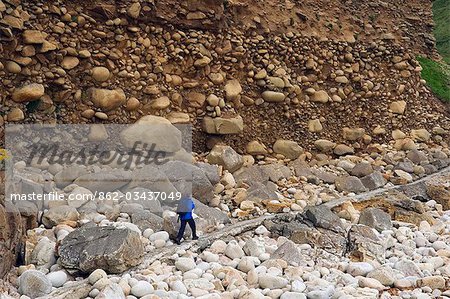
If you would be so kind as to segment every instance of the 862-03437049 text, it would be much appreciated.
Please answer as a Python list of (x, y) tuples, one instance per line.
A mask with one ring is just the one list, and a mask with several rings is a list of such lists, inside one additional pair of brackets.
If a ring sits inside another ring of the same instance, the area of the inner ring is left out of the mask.
[(16, 193), (10, 194), (8, 198), (12, 201), (42, 201), (75, 200), (105, 200), (120, 201), (118, 200), (136, 201), (167, 200), (181, 200), (181, 192), (164, 192), (142, 191), (132, 191), (123, 193), (121, 192), (100, 192), (96, 191), (92, 193), (76, 194), (72, 193), (67, 195), (63, 193), (54, 192), (44, 193)]

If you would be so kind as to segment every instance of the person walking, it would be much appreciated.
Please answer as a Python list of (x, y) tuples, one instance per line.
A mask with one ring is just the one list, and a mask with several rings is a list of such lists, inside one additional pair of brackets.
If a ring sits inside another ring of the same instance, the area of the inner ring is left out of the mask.
[(195, 207), (194, 203), (190, 196), (181, 199), (178, 205), (177, 209), (178, 219), (181, 223), (179, 231), (177, 237), (175, 241), (179, 246), (183, 237), (185, 230), (187, 222), (191, 228), (192, 234), (192, 239), (197, 241), (198, 237), (196, 234), (196, 226), (195, 221), (193, 218), (192, 212)]

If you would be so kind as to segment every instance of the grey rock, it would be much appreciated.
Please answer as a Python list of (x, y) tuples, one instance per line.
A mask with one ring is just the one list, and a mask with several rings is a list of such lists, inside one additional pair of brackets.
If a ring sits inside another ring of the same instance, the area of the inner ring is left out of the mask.
[(369, 175), (373, 172), (373, 169), (370, 163), (365, 162), (361, 162), (357, 164), (356, 164), (351, 171), (351, 175), (359, 177), (363, 177)]
[(394, 269), (398, 270), (404, 274), (406, 276), (410, 276), (423, 277), (423, 273), (422, 272), (418, 266), (414, 261), (406, 259), (401, 259), (394, 264)]
[(373, 229), (364, 225), (359, 224), (355, 225), (352, 225), (348, 233), (348, 238), (347, 253), (353, 260), (358, 261), (365, 261), (376, 260), (380, 262), (384, 262), (385, 258), (385, 251), (386, 249), (384, 243), (376, 234)]
[(115, 283), (111, 283), (111, 284), (105, 287), (95, 298), (98, 299), (124, 299), (126, 298), (124, 293), (122, 289), (119, 284)]
[(204, 172), (199, 168), (191, 164), (179, 161), (171, 161), (160, 166), (159, 169), (166, 175), (169, 180), (178, 191), (182, 193), (186, 191), (194, 197), (204, 203), (207, 203), (214, 197), (213, 186)]
[(360, 179), (354, 176), (344, 176), (338, 178), (335, 183), (337, 190), (341, 192), (343, 191), (350, 192), (358, 193), (363, 192), (367, 190), (365, 186), (362, 183)]
[(424, 162), (428, 162), (428, 158), (426, 154), (416, 149), (409, 151), (407, 155), (407, 158), (413, 162), (413, 163), (418, 165), (424, 163)]
[(240, 185), (243, 183), (250, 185), (256, 182), (260, 182), (260, 183), (264, 184), (269, 181), (270, 177), (268, 172), (262, 167), (258, 165), (253, 165), (248, 167), (244, 167), (235, 172), (233, 175), (235, 179), (237, 184)]
[[(334, 184), (338, 176), (333, 173), (316, 169), (311, 169), (311, 172), (319, 179), (326, 183), (330, 184)], [(309, 176), (308, 177), (309, 179)]]
[(43, 214), (42, 221), (46, 228), (50, 228), (66, 221), (77, 221), (80, 215), (79, 214), (76, 208), (70, 206), (62, 205), (64, 206), (59, 206), (53, 207), (48, 210)]
[(230, 222), (229, 218), (226, 214), (219, 210), (215, 208), (210, 207), (195, 199), (193, 199), (195, 206), (195, 214), (196, 214), (200, 217), (206, 220), (214, 223), (225, 224)]
[(399, 162), (396, 166), (395, 164), (394, 170), (402, 170), (408, 173), (413, 173), (414, 171), (414, 164), (410, 161), (401, 161), (403, 162)]
[(259, 276), (259, 286), (264, 289), (266, 288), (271, 289), (281, 289), (285, 287), (288, 283), (288, 282), (289, 281), (284, 278), (268, 274), (264, 274)]
[(299, 159), (297, 159), (288, 164), (290, 165), (289, 166), (293, 168), (296, 175), (296, 176), (300, 177), (302, 176), (307, 177), (311, 175), (313, 175), (311, 168), (306, 162)]
[[(141, 209), (134, 209), (133, 213), (134, 212), (144, 209), (149, 211), (157, 215), (161, 216), (163, 211), (162, 207), (161, 206), (161, 202), (165, 203), (166, 202), (170, 202), (170, 200), (163, 200), (159, 194), (153, 193), (153, 195), (149, 195), (153, 191), (143, 188), (135, 188), (129, 191), (135, 198), (139, 198), (138, 203), (141, 207)], [(176, 194), (173, 195), (176, 196)]]
[(37, 266), (38, 269), (43, 268), (49, 269), (56, 262), (56, 258), (54, 254), (55, 247), (56, 243), (50, 240), (46, 237), (42, 237), (32, 251), (31, 256), (31, 263)]
[(252, 238), (247, 240), (243, 247), (244, 252), (249, 256), (258, 257), (265, 252), (265, 248), (264, 244), (259, 242)]
[(120, 213), (125, 213), (131, 216), (135, 213), (140, 211), (144, 210), (143, 206), (142, 205), (138, 203), (130, 202), (131, 203), (126, 203), (120, 206)]
[(262, 172), (263, 172), (268, 176), (271, 181), (275, 183), (284, 178), (286, 179), (290, 177), (291, 173), (290, 169), (286, 166), (279, 163), (273, 163), (269, 164), (263, 165), (256, 167), (260, 167)]
[(308, 207), (305, 212), (305, 216), (312, 222), (314, 226), (319, 227), (339, 233), (345, 232), (345, 229), (339, 217), (335, 214), (326, 206), (321, 205), (319, 206)]
[(260, 203), (265, 200), (273, 200), (278, 199), (278, 197), (275, 191), (276, 189), (272, 184), (274, 184), (270, 182), (265, 185), (258, 182), (254, 182), (247, 190), (247, 196), (246, 200), (248, 200), (252, 201), (256, 203)]
[(64, 267), (71, 270), (78, 270), (84, 273), (89, 273), (97, 269), (102, 269), (110, 273), (120, 273), (140, 263), (141, 259), (144, 254), (144, 249), (139, 234), (129, 229), (111, 227), (108, 226), (104, 227), (83, 227), (72, 232), (63, 239), (58, 249), (59, 257), (60, 255), (59, 263)]
[(359, 220), (359, 224), (363, 224), (376, 229), (376, 230), (380, 232), (384, 230), (388, 230), (392, 228), (392, 224), (390, 215), (380, 209), (376, 208), (368, 208), (364, 210), (361, 213)]
[(158, 231), (162, 230), (163, 226), (163, 218), (147, 210), (142, 210), (144, 211), (139, 211), (132, 214), (131, 219), (132, 223), (138, 226), (141, 231), (143, 231), (146, 229), (150, 228), (154, 231)]
[(240, 155), (229, 146), (223, 145), (215, 145), (208, 155), (207, 159), (210, 164), (215, 164), (223, 166), (225, 170), (229, 170), (230, 172), (234, 172), (240, 168), (243, 164), (243, 159), (241, 155)]
[(300, 252), (296, 247), (295, 243), (289, 240), (287, 240), (287, 241), (277, 248), (277, 249), (271, 256), (272, 259), (280, 259), (284, 260), (290, 264), (294, 263), (298, 265), (302, 262), (304, 258), (302, 256)]
[(134, 170), (131, 175), (132, 177), (131, 182), (123, 189), (126, 191), (130, 191), (137, 188), (141, 188), (149, 190), (155, 192), (162, 192), (168, 194), (176, 194), (178, 191), (163, 172), (154, 165), (150, 164), (141, 168)]
[(385, 286), (392, 286), (394, 283), (396, 279), (394, 271), (389, 267), (385, 266), (374, 270), (370, 272), (367, 276), (368, 278), (372, 278), (377, 280), (382, 284)]
[(19, 287), (18, 290), (20, 294), (25, 295), (33, 299), (38, 297), (45, 296), (52, 291), (52, 285), (48, 278), (44, 274), (39, 271), (35, 270), (26, 270), (19, 278), (18, 283)]
[(380, 171), (374, 171), (374, 172), (362, 178), (361, 177), (361, 181), (366, 188), (370, 190), (372, 190), (383, 187), (387, 182)]
[(194, 164), (203, 171), (209, 180), (212, 185), (214, 185), (220, 182), (219, 169), (217, 165), (213, 165), (208, 163), (199, 162), (199, 163)]
[(54, 180), (58, 188), (63, 188), (74, 182), (77, 178), (88, 173), (86, 169), (85, 168), (81, 166), (76, 165), (74, 166), (70, 166), (62, 170), (55, 175)]
[(118, 190), (122, 187), (126, 185), (130, 182), (132, 177), (130, 171), (118, 170), (112, 170), (110, 171), (103, 171), (95, 173), (86, 174), (78, 177), (74, 182), (76, 184), (89, 190), (93, 192), (110, 192)]

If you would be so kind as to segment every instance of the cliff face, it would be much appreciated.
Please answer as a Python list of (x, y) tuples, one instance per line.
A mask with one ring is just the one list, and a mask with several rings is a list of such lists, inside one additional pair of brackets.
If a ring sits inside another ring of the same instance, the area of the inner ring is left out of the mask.
[[(365, 135), (364, 143), (388, 141), (393, 130), (432, 129), (437, 126), (448, 126), (448, 115), (443, 106), (426, 88), (420, 78), (420, 67), (415, 59), (416, 55), (434, 55), (430, 3), (422, 1), (283, 1), (165, 1), (61, 1), (50, 4), (31, 1), (7, 1), (2, 12), (2, 102), (2, 122), (54, 122), (73, 123), (100, 122), (129, 123), (146, 114), (163, 115), (176, 122), (189, 121), (195, 125), (194, 150), (204, 151), (213, 131), (205, 129), (204, 118), (243, 119), (243, 126), (218, 138), (244, 151), (247, 143), (256, 139), (268, 146), (279, 136), (297, 141), (307, 149), (318, 139), (328, 139), (334, 142), (360, 142)], [(344, 128), (363, 130), (358, 138), (350, 140), (343, 135)], [(91, 87), (115, 91), (92, 93)], [(364, 148), (359, 144), (350, 144), (356, 148)]]
[(1, 258), (0, 267), (0, 280), (6, 274), (15, 263), (19, 252), (22, 239), (22, 224), (20, 214), (18, 210), (12, 205), (5, 206), (4, 199), (0, 199), (0, 254)]

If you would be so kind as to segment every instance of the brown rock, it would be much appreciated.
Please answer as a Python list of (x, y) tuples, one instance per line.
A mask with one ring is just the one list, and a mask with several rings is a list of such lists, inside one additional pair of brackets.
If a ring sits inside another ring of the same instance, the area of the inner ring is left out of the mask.
[(267, 154), (267, 150), (264, 144), (256, 140), (253, 140), (248, 143), (246, 147), (246, 151), (248, 154), (255, 155), (263, 155)]
[(94, 67), (92, 70), (92, 76), (95, 80), (99, 82), (103, 82), (108, 80), (110, 76), (110, 74), (109, 70), (105, 67)]
[(425, 129), (414, 129), (416, 130), (411, 130), (411, 136), (414, 140), (422, 142), (426, 142), (430, 140), (431, 136), (431, 134)]
[(407, 103), (406, 102), (406, 101), (401, 100), (403, 101), (395, 101), (390, 104), (389, 109), (394, 113), (399, 114), (403, 114), (405, 111)]
[(188, 93), (186, 97), (188, 101), (190, 106), (197, 108), (201, 108), (204, 104), (206, 99), (206, 97), (204, 94), (197, 92), (193, 92), (195, 91)]
[(218, 134), (222, 135), (227, 134), (238, 134), (242, 132), (244, 126), (242, 117), (239, 115), (233, 118), (228, 118), (216, 117), (218, 118), (204, 117), (203, 120), (203, 129), (206, 133), (213, 134)]
[(44, 86), (41, 84), (34, 83), (15, 89), (12, 95), (12, 100), (19, 103), (28, 102), (36, 100), (43, 96), (45, 91)]
[(232, 101), (238, 98), (241, 92), (242, 92), (242, 88), (238, 80), (234, 79), (232, 80), (230, 80), (226, 83), (225, 88), (226, 99)]
[[(22, 223), (20, 214), (16, 207), (9, 202), (4, 203), (4, 199), (0, 199), (0, 257), (1, 255), (0, 264), (0, 279), (4, 277), (5, 274), (8, 273), (15, 262), (22, 242)], [(4, 184), (2, 176), (0, 178), (0, 184)]]
[(24, 112), (19, 108), (13, 108), (7, 115), (7, 120), (10, 122), (20, 121), (24, 119), (25, 117)]
[(426, 189), (427, 195), (438, 203), (442, 205), (443, 210), (450, 210), (450, 175), (445, 175), (441, 176), (432, 179), (426, 182)]
[(365, 134), (365, 130), (362, 128), (349, 128), (345, 127), (344, 129), (343, 127), (343, 138), (347, 140), (354, 141), (355, 141), (362, 138)]
[(336, 143), (333, 142), (325, 139), (319, 139), (314, 142), (314, 146), (320, 151), (325, 153), (330, 152), (336, 147)]
[(79, 64), (79, 60), (77, 57), (71, 56), (66, 56), (61, 63), (61, 65), (64, 69), (69, 70), (73, 69), (74, 68)]
[(133, 18), (136, 19), (138, 18), (141, 10), (141, 4), (138, 2), (134, 3), (133, 3), (128, 7), (127, 12), (128, 15)]
[(327, 92), (323, 90), (318, 90), (320, 91), (316, 91), (312, 96), (312, 101), (315, 102), (325, 103), (329, 101), (329, 96)]
[(313, 133), (320, 132), (323, 130), (323, 127), (319, 119), (313, 119), (315, 120), (310, 120), (308, 123), (308, 130)]
[(36, 30), (25, 30), (22, 35), (23, 36), (23, 40), (25, 44), (42, 44), (45, 40), (46, 34), (40, 31)]
[(297, 142), (288, 140), (280, 139), (274, 143), (273, 148), (274, 152), (282, 155), (289, 159), (293, 160), (298, 158), (304, 151), (303, 149)]
[(88, 98), (93, 102), (96, 107), (100, 108), (105, 111), (109, 111), (118, 108), (126, 102), (126, 97), (124, 91), (121, 89), (110, 90), (106, 89), (90, 88), (87, 92)]
[(134, 111), (138, 109), (140, 104), (139, 100), (137, 98), (133, 97), (131, 97), (127, 102), (126, 109), (129, 111)]
[(177, 112), (172, 112), (167, 115), (167, 119), (173, 124), (186, 124), (190, 123), (190, 118), (188, 114), (187, 113)]
[(152, 109), (159, 110), (165, 109), (170, 106), (170, 99), (166, 96), (162, 96), (164, 97), (160, 97), (152, 101), (151, 103), (144, 106), (144, 110), (148, 109), (148, 108)]

